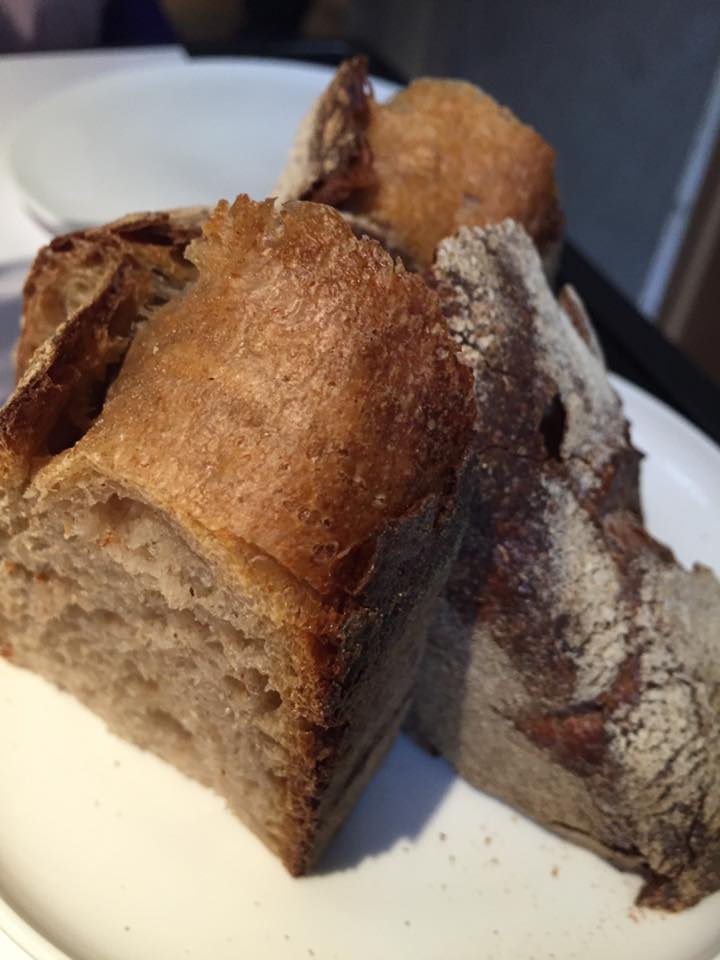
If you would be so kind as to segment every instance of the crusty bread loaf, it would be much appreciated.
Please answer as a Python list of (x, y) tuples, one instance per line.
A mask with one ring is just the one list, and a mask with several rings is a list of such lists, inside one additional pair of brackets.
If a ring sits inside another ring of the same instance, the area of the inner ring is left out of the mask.
[(385, 233), (387, 246), (399, 252), (411, 266), (429, 267), (438, 243), (464, 225), (489, 225), (510, 216), (525, 226), (548, 264), (555, 256), (561, 238), (562, 222), (554, 174), (554, 151), (532, 130), (472, 84), (444, 79), (418, 79), (382, 105), (374, 100), (368, 83), (366, 58), (356, 57), (342, 64), (326, 92), (318, 99), (300, 127), (286, 168), (275, 188), (281, 199), (304, 198), (331, 204), (360, 217), (371, 232)]
[[(357, 239), (335, 210), (307, 202), (277, 207), (240, 198), (230, 207), (222, 202), (190, 245), (164, 220), (168, 243), (157, 240), (158, 223), (73, 235), (41, 253), (26, 290), (26, 343), (61, 318), (57, 331), (35, 350), (14, 394), (0, 413), (0, 648), (13, 663), (34, 669), (79, 697), (120, 733), (215, 788), (295, 874), (307, 870), (350, 807), (404, 717), (423, 646), (423, 623), (442, 583), (464, 524), (463, 491), (469, 470), (476, 410), (470, 370), (459, 361), (433, 294), (419, 277), (404, 272), (374, 241)], [(73, 300), (67, 292), (74, 262), (88, 279)], [(60, 305), (50, 319), (36, 302), (51, 303), (55, 283)]]
[(547, 287), (535, 249), (521, 227), (509, 222), (486, 230), (466, 229), (440, 245), (433, 273), (451, 330), (476, 372), (476, 389), (482, 415), (480, 467), (470, 525), (431, 631), (409, 725), (420, 740), (445, 756), (469, 782), (511, 803), (559, 833), (594, 850), (618, 866), (642, 873), (647, 881), (639, 899), (643, 904), (680, 910), (720, 887), (720, 584), (706, 568), (687, 572), (643, 528), (639, 513), (636, 454), (581, 303), (573, 292), (565, 289), (558, 304)]

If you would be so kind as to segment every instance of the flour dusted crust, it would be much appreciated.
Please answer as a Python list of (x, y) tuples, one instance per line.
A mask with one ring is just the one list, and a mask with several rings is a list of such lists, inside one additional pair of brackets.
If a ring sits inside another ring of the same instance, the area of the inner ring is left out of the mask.
[[(241, 196), (232, 206), (221, 202), (199, 233), (192, 224), (181, 238), (162, 216), (143, 225), (136, 219), (60, 240), (39, 256), (26, 292), (26, 333), (41, 326), (33, 298), (46, 302), (57, 283), (59, 325), (31, 355), (16, 390), (0, 414), (0, 636), (3, 655), (61, 685), (99, 713), (113, 729), (215, 788), (295, 874), (307, 871), (340, 824), (403, 721), (423, 647), (424, 625), (462, 534), (476, 414), (471, 371), (460, 361), (431, 289), (395, 263), (375, 241), (358, 239), (333, 209), (313, 204), (257, 204)], [(73, 260), (88, 271), (86, 287), (69, 300)]]
[(638, 504), (637, 455), (629, 443), (626, 424), (577, 296), (565, 291), (558, 305), (547, 287), (533, 244), (519, 226), (509, 222), (484, 230), (467, 228), (440, 244), (433, 273), (452, 333), (476, 371), (476, 390), (483, 415), (479, 476), (470, 526), (433, 625), (410, 724), (417, 736), (447, 757), (470, 782), (514, 804), (544, 824), (646, 878), (640, 903), (680, 910), (720, 887), (720, 584), (705, 568), (687, 572), (643, 529)]
[(555, 152), (531, 129), (473, 85), (460, 81), (424, 78), (415, 81), (381, 105), (374, 100), (367, 81), (366, 59), (357, 57), (342, 64), (331, 84), (311, 109), (300, 128), (287, 167), (275, 189), (282, 199), (298, 197), (326, 202), (365, 218), (377, 230), (392, 233), (391, 247), (398, 249), (409, 263), (425, 268), (431, 263), (437, 243), (463, 225), (489, 225), (510, 216), (524, 225), (548, 263), (555, 256), (563, 230), (554, 174)]

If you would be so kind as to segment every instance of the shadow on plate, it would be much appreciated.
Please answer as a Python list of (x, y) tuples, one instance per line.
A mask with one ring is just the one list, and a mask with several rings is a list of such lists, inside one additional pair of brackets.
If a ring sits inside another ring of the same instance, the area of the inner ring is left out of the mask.
[(412, 841), (418, 837), (447, 792), (456, 776), (443, 760), (432, 758), (402, 734), (396, 741), (385, 761), (367, 786), (351, 817), (343, 825), (314, 872), (321, 875), (355, 867), (364, 859), (382, 854), (402, 841)]

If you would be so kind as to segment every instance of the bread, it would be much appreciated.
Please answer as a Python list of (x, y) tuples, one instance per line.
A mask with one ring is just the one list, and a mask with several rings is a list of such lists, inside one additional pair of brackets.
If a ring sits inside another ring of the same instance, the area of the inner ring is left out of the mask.
[(281, 199), (300, 198), (329, 203), (362, 218), (369, 231), (385, 233), (387, 245), (400, 253), (408, 264), (423, 269), (431, 264), (437, 244), (463, 225), (488, 225), (510, 217), (525, 225), (549, 265), (558, 251), (563, 227), (554, 174), (555, 153), (540, 136), (472, 84), (453, 80), (419, 79), (381, 105), (372, 98), (365, 59), (357, 56), (341, 65), (327, 91), (318, 99), (300, 127), (287, 166), (275, 189)]
[[(432, 292), (370, 240), (358, 240), (334, 210), (305, 202), (280, 208), (241, 197), (231, 206), (221, 203), (188, 247), (170, 230), (170, 260), (177, 258), (177, 278), (150, 235), (115, 227), (58, 241), (40, 255), (27, 288), (25, 336), (41, 328), (35, 297), (52, 301), (47, 262), (54, 262), (64, 318), (54, 334), (35, 351), (14, 394), (0, 413), (0, 647), (12, 663), (35, 670), (81, 699), (123, 736), (155, 752), (214, 789), (296, 875), (311, 867), (390, 743), (405, 713), (423, 646), (423, 623), (442, 584), (463, 528), (476, 411), (470, 370), (460, 362)], [(71, 303), (66, 285), (75, 264), (89, 270), (87, 287)], [(159, 306), (156, 282), (173, 287), (171, 299)], [(146, 270), (156, 253), (164, 265)]]
[(167, 301), (195, 276), (195, 267), (183, 256), (187, 244), (199, 235), (209, 210), (199, 207), (159, 213), (147, 213), (128, 216), (102, 227), (80, 231), (57, 237), (37, 255), (26, 281), (24, 291), (24, 309), (16, 355), (16, 366), (18, 378), (26, 368), (35, 350), (80, 306), (93, 298), (94, 292), (104, 284), (108, 274), (123, 261), (133, 273), (135, 286), (148, 290), (143, 296), (144, 309), (152, 309)]
[(639, 872), (646, 878), (639, 903), (674, 910), (690, 906), (720, 885), (720, 584), (707, 568), (687, 572), (643, 528), (639, 510), (636, 454), (579, 298), (566, 289), (557, 303), (547, 286), (534, 247), (520, 226), (508, 222), (488, 229), (464, 229), (440, 245), (433, 271), (451, 331), (476, 372), (476, 390), (482, 414), (480, 467), (469, 528), (433, 624), (409, 724), (420, 741), (445, 756), (465, 779), (620, 867)]

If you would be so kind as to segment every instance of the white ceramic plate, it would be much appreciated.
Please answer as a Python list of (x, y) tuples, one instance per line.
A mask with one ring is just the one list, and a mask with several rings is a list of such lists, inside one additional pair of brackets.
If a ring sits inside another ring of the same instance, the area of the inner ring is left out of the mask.
[[(720, 952), (720, 895), (683, 914), (668, 916), (632, 907), (639, 881), (549, 834), (455, 778), (443, 762), (431, 759), (401, 737), (331, 848), (318, 875), (294, 881), (248, 831), (224, 809), (221, 800), (165, 764), (110, 735), (91, 713), (35, 676), (2, 663), (0, 670), (0, 895), (0, 926), (36, 960), (237, 960), (241, 957), (268, 960), (528, 960), (608, 960), (709, 960)], [(643, 492), (651, 529), (672, 544), (684, 562), (698, 559), (720, 570), (720, 450), (682, 419), (637, 388), (618, 380), (637, 444), (649, 454), (644, 466)]]
[[(326, 67), (285, 61), (220, 59), (187, 62), (119, 72), (71, 86), (41, 102), (18, 124), (10, 158), (13, 176), (33, 214), (54, 231), (104, 222), (131, 211), (213, 203), (245, 191), (257, 200), (269, 195), (286, 157), (296, 128), (314, 98), (324, 90), (334, 71)], [(383, 100), (396, 89), (395, 85), (374, 79), (375, 94)]]

